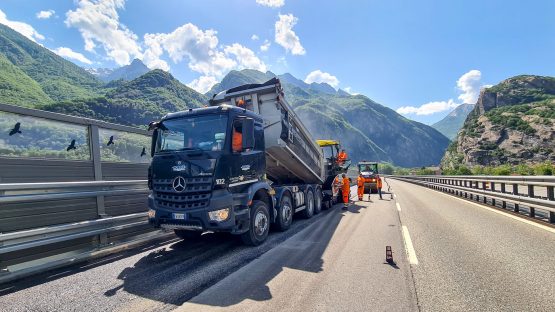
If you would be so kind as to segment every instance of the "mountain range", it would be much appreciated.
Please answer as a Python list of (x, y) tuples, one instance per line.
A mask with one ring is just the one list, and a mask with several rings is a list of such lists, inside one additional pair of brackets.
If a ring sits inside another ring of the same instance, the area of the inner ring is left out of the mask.
[(439, 121), (431, 125), (434, 128), (450, 139), (452, 140), (456, 139), (458, 132), (462, 127), (467, 117), (474, 107), (474, 104), (462, 104), (458, 106), (445, 117)]
[(522, 75), (507, 79), (492, 87), (482, 90), (476, 105), (467, 118), (455, 141), (451, 144), (442, 161), (442, 167), (448, 169), (456, 169), (461, 165), (470, 166), (494, 166), (506, 164), (513, 165), (525, 164), (529, 165), (547, 162), (555, 163), (555, 77), (550, 77), (527, 75)]
[[(63, 113), (99, 119), (112, 122), (143, 127), (149, 122), (162, 117), (165, 113), (203, 106), (214, 93), (243, 84), (264, 82), (277, 75), (270, 72), (265, 73), (254, 70), (231, 71), (205, 95), (197, 92), (181, 83), (170, 74), (161, 70), (148, 70), (138, 59), (125, 67), (114, 70), (86, 71), (7, 27), (0, 24), (0, 99), (2, 103), (31, 107)], [(324, 83), (307, 83), (289, 74), (278, 75), (285, 90), (287, 99), (315, 139), (339, 139), (354, 161), (365, 160), (388, 161), (400, 166), (411, 167), (438, 164), (449, 142), (447, 138), (431, 127), (408, 119), (362, 95), (353, 95)]]
[(103, 68), (87, 68), (86, 70), (104, 82), (108, 82), (116, 80), (120, 80), (129, 81), (139, 77), (145, 74), (151, 70), (139, 59), (135, 59), (129, 64), (115, 69)]

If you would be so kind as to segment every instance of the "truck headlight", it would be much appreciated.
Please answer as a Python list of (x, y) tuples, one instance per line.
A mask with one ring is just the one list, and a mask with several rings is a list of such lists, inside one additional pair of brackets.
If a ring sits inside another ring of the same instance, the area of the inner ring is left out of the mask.
[(209, 218), (211, 221), (215, 221), (220, 222), (227, 220), (229, 216), (230, 210), (230, 208), (225, 208), (220, 210), (210, 211), (208, 212)]
[(148, 218), (152, 219), (155, 218), (156, 212), (155, 210), (151, 209), (149, 209), (148, 212)]

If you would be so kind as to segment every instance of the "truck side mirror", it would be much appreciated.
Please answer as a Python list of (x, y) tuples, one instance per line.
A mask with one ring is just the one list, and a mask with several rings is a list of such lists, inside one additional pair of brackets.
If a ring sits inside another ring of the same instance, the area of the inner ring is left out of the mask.
[(254, 120), (251, 118), (246, 118), (242, 120), (242, 149), (244, 150), (253, 149), (254, 147), (255, 140), (254, 139)]
[(150, 150), (151, 157), (154, 157), (157, 141), (158, 135), (158, 130), (159, 129), (155, 128), (152, 135), (151, 146), (151, 152)]

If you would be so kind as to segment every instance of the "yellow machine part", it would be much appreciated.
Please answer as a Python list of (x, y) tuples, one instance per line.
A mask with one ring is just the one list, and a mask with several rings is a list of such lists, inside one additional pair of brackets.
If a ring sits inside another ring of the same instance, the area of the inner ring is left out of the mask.
[(316, 140), (316, 142), (320, 147), (324, 147), (329, 146), (339, 145), (339, 142), (335, 140)]

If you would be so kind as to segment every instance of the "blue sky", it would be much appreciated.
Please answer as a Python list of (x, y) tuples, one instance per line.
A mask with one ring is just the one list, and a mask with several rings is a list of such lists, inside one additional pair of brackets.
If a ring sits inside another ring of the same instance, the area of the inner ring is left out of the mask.
[(475, 101), (480, 88), (519, 74), (555, 75), (555, 1), (469, 0), (375, 1), (241, 0), (165, 1), (143, 0), (79, 0), (73, 1), (3, 0), (0, 4), (0, 22), (20, 31), (37, 42), (84, 67), (115, 67), (126, 64), (134, 58), (141, 58), (149, 66), (168, 70), (181, 81), (201, 91), (206, 90), (231, 69), (252, 68), (280, 73), (289, 72), (302, 80), (324, 82), (353, 93), (360, 93), (417, 121), (432, 123), (440, 119), (460, 103)]

